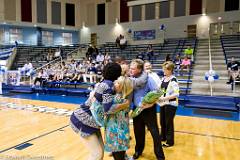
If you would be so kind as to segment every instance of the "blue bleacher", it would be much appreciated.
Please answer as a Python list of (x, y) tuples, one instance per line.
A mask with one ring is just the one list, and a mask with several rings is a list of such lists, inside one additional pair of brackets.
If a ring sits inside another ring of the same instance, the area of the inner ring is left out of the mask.
[(225, 55), (226, 65), (231, 58), (232, 57), (236, 57), (234, 58), (238, 61), (240, 61), (240, 35), (224, 35), (226, 36), (220, 36), (222, 47)]
[(240, 101), (239, 97), (235, 97), (219, 96), (215, 96), (191, 95), (186, 95), (188, 96), (184, 97), (185, 102), (184, 103), (184, 107), (194, 108), (209, 109), (215, 110), (232, 111), (237, 112), (239, 111), (239, 107), (236, 105), (238, 105)]
[[(169, 54), (172, 60), (179, 52), (182, 57), (184, 54), (184, 49), (185, 49), (189, 46), (191, 46), (194, 50), (194, 54), (196, 47), (197, 43), (197, 39), (195, 38), (173, 38), (171, 39), (166, 39), (163, 44), (154, 44), (152, 45), (154, 52), (154, 56), (151, 61), (153, 65), (153, 71), (157, 72), (157, 73), (161, 72), (162, 69), (160, 64), (162, 64), (165, 60), (166, 55)], [(136, 58), (139, 51), (146, 50), (148, 46), (148, 44), (135, 45), (129, 45), (125, 48), (127, 49), (122, 50), (116, 46), (115, 42), (107, 42), (102, 49), (101, 47), (99, 51), (103, 51), (106, 50), (109, 54), (111, 57), (115, 57), (117, 55), (123, 56), (130, 62), (131, 60)], [(180, 75), (176, 75), (177, 77), (183, 85), (184, 86), (180, 88), (181, 94), (187, 94), (189, 93), (191, 89), (190, 84), (191, 84), (192, 72), (192, 68), (189, 73), (185, 73), (185, 72), (179, 76)], [(146, 55), (144, 59), (147, 59)]]
[(1, 47), (0, 52), (0, 60), (7, 60), (10, 56), (12, 54), (13, 50), (14, 47), (10, 46), (11, 47), (6, 46), (5, 48)]

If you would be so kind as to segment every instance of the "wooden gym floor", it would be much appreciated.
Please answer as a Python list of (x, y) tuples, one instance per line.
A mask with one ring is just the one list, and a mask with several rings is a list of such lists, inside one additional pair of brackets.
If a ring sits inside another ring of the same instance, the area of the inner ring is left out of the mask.
[[(72, 110), (76, 109), (76, 105), (72, 104), (28, 100), (7, 98), (0, 97), (0, 160), (11, 159), (32, 160), (36, 159), (53, 160), (86, 160), (88, 152), (82, 144), (79, 136), (74, 133), (68, 125), (70, 117), (58, 115), (51, 113), (42, 113), (35, 110), (13, 109), (5, 106), (4, 103), (13, 103), (19, 106), (28, 105), (45, 106), (53, 108), (58, 108)], [(238, 153), (240, 149), (240, 123), (236, 121), (230, 121), (192, 117), (180, 116), (176, 116), (175, 121), (175, 147), (164, 149), (166, 160), (236, 160), (240, 159), (240, 154)], [(156, 160), (155, 156), (153, 152), (153, 144), (149, 131), (146, 136), (146, 144), (143, 156), (138, 160)], [(134, 153), (134, 139), (132, 124), (131, 127), (131, 135), (133, 138), (131, 141), (131, 147), (128, 151), (129, 156)], [(112, 160), (113, 158), (106, 153), (105, 154), (104, 160)], [(26, 143), (30, 145), (26, 148), (22, 147), (16, 148), (19, 144), (26, 144)]]

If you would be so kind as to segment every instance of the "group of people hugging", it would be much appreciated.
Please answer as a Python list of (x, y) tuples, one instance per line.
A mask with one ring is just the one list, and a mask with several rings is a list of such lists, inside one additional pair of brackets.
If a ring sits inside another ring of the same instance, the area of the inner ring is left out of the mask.
[[(172, 62), (168, 61), (163, 64), (164, 76), (161, 81), (157, 74), (151, 71), (151, 62), (145, 62), (139, 59), (133, 59), (129, 66), (124, 60), (116, 59), (116, 60), (105, 65), (102, 74), (103, 80), (96, 84), (88, 99), (74, 111), (70, 118), (70, 125), (75, 132), (80, 135), (81, 139), (85, 146), (90, 151), (88, 160), (102, 160), (104, 156), (104, 150), (111, 153), (115, 160), (137, 159), (142, 155), (145, 144), (145, 129), (146, 125), (152, 136), (154, 145), (154, 152), (158, 160), (164, 160), (165, 158), (162, 146), (162, 141), (167, 142), (163, 145), (166, 147), (170, 147), (174, 145), (174, 136), (173, 119), (175, 115), (178, 104), (179, 89), (176, 77), (173, 76), (174, 65)], [(126, 153), (130, 146), (129, 112), (130, 112), (130, 104), (133, 104), (133, 108), (142, 107), (143, 111), (137, 116), (133, 118), (133, 123), (135, 139), (136, 143), (134, 156), (130, 157)], [(165, 94), (156, 101), (150, 104), (144, 103), (142, 101), (143, 97), (150, 91), (158, 90), (161, 89), (165, 89)], [(162, 102), (169, 102), (161, 106), (161, 135), (159, 132), (157, 121), (156, 104)], [(100, 129), (102, 128), (104, 128), (104, 143)]]

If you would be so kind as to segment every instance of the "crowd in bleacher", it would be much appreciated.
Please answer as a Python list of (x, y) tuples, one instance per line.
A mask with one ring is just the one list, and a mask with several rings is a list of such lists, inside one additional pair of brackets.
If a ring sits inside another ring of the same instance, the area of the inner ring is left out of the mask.
[[(181, 57), (182, 53), (179, 53), (174, 56), (167, 54), (165, 58), (165, 61), (173, 61), (175, 65), (175, 71), (177, 75), (181, 74), (185, 68), (188, 73), (190, 70), (191, 65), (194, 61), (193, 55), (194, 51), (191, 47), (192, 46), (188, 46), (184, 51), (184, 55), (185, 56)], [(139, 50), (139, 52), (136, 57), (136, 58), (144, 60), (152, 61), (152, 60), (156, 59), (156, 56), (154, 55), (154, 51), (151, 44), (147, 47), (146, 51), (145, 49)]]
[[(95, 46), (89, 45), (84, 59), (80, 60), (63, 61), (60, 63), (50, 64), (45, 68), (41, 68), (37, 73), (34, 80), (34, 87), (39, 82), (40, 85), (43, 86), (50, 82), (75, 83), (79, 83), (86, 82), (95, 83), (100, 81), (102, 77), (102, 71), (104, 66), (108, 63), (112, 61), (110, 56), (106, 51), (104, 54)], [(186, 54), (186, 50), (182, 53), (176, 54), (175, 56), (168, 54), (165, 59), (165, 61), (173, 61), (175, 65), (175, 75), (182, 75), (184, 68), (189, 74), (191, 64), (191, 60), (193, 52), (193, 48), (192, 50), (189, 46), (187, 49), (192, 51), (187, 53)], [(150, 62), (156, 58), (154, 54), (154, 50), (151, 44), (146, 47), (146, 49), (142, 49), (138, 54), (136, 58), (144, 60), (149, 60)], [(158, 75), (162, 75), (162, 71), (160, 71)], [(180, 56), (184, 54), (184, 59)], [(143, 55), (141, 56), (138, 55)], [(116, 59), (118, 58), (113, 58)]]
[(70, 62), (68, 61), (61, 61), (60, 63), (56, 63), (52, 65), (50, 64), (45, 68), (41, 68), (38, 72), (34, 81), (34, 85), (36, 85), (38, 81), (39, 82), (41, 86), (45, 84), (45, 82), (71, 82), (75, 83), (86, 82), (95, 83), (99, 81), (102, 77), (102, 72), (104, 65), (111, 61), (111, 57), (106, 53), (104, 56), (102, 53), (98, 53), (98, 51), (96, 47), (89, 46), (89, 48), (84, 59), (76, 61), (73, 58)]

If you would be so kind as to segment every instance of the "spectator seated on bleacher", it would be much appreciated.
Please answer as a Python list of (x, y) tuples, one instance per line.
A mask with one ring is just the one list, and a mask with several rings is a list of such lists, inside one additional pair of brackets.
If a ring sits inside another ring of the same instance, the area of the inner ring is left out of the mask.
[(18, 47), (18, 43), (19, 42), (15, 41), (15, 47)]
[(97, 76), (96, 74), (97, 82), (101, 81), (102, 77), (102, 74), (104, 66), (102, 63), (100, 63), (96, 65), (96, 70)]
[(77, 65), (77, 64), (75, 60), (73, 59), (72, 59), (70, 64), (69, 65), (70, 68), (74, 73)]
[(92, 60), (96, 60), (96, 58), (99, 53), (98, 49), (95, 45), (94, 47), (93, 50), (94, 48), (92, 55)]
[(153, 59), (154, 53), (154, 52), (151, 44), (149, 44), (147, 48), (147, 52), (146, 53), (148, 57), (148, 60), (151, 61), (152, 57)]
[(82, 82), (83, 80), (83, 74), (87, 73), (86, 72), (86, 70), (87, 66), (83, 64), (85, 63), (85, 62), (82, 64), (80, 63), (77, 64), (75, 71), (76, 71), (74, 75), (74, 76), (71, 81), (74, 82)]
[(194, 50), (190, 47), (192, 46), (188, 46), (184, 51), (185, 56), (186, 56), (192, 60), (190, 61), (194, 61), (193, 58), (193, 54)]
[(30, 76), (30, 75), (33, 70), (33, 66), (30, 60), (27, 60), (25, 65), (21, 68), (20, 67), (20, 72), (25, 75)]
[(104, 59), (104, 55), (102, 53), (101, 55), (101, 51), (97, 56), (96, 58), (96, 62), (99, 63), (103, 63)]
[(67, 53), (65, 52), (63, 47), (61, 47), (59, 48), (60, 54), (60, 55), (63, 59), (67, 58)]
[(138, 59), (140, 59), (144, 61), (145, 56), (143, 51), (139, 50), (139, 51), (136, 57)]
[(64, 82), (69, 81), (71, 77), (74, 72), (71, 71), (70, 66), (71, 65), (69, 65), (64, 62), (62, 62), (62, 67), (63, 77), (62, 81)]
[(170, 61), (172, 61), (170, 55), (171, 54), (167, 54), (165, 58), (165, 62)]
[(90, 83), (95, 83), (96, 82), (96, 78), (97, 70), (95, 66), (95, 64), (93, 61), (88, 68), (87, 71), (87, 73), (83, 75), (83, 78), (84, 82), (88, 82), (87, 79), (89, 78), (90, 79)]
[(67, 64), (67, 68), (66, 68), (64, 77), (64, 81), (68, 81), (68, 82), (72, 80), (72, 79), (75, 75), (76, 69), (76, 63), (74, 59), (72, 59), (70, 64)]
[(39, 84), (41, 87), (44, 86), (44, 82), (46, 82), (48, 77), (47, 72), (43, 69), (41, 68), (37, 74), (36, 78), (35, 78), (33, 87), (36, 86), (37, 82), (39, 82)]
[(107, 53), (109, 52), (105, 52), (104, 59), (104, 61), (106, 61), (110, 62), (111, 60), (111, 56)]
[(120, 47), (121, 49), (125, 49), (126, 45), (127, 45), (127, 41), (124, 36), (119, 35), (121, 36), (120, 39)]
[(46, 71), (49, 78), (50, 81), (51, 79), (51, 82), (54, 78), (54, 71), (50, 64), (47, 66), (47, 67)]
[(48, 62), (53, 60), (54, 54), (52, 50), (52, 49), (49, 48), (48, 50), (47, 59)]
[(181, 67), (182, 61), (180, 55), (181, 54), (177, 54), (173, 62), (174, 62), (175, 66), (176, 75), (177, 73), (178, 75)]
[(121, 33), (120, 36), (117, 37), (115, 43), (116, 43), (116, 47), (120, 47), (120, 41)]
[(236, 80), (237, 76), (238, 78), (240, 74), (239, 72), (240, 72), (239, 70), (240, 64), (237, 60), (236, 62), (233, 56), (231, 60), (227, 65), (229, 78), (229, 82), (228, 80), (227, 84), (231, 84), (232, 82)]
[(186, 55), (182, 61), (181, 66), (181, 74), (183, 70), (183, 69), (187, 69), (187, 72), (191, 71), (190, 70), (191, 61), (190, 60)]
[(61, 52), (59, 48), (58, 50), (55, 51), (54, 58), (55, 59), (61, 56)]
[(55, 74), (53, 80), (56, 81), (62, 81), (63, 79), (63, 68), (61, 64), (59, 64), (54, 71), (56, 72), (54, 72)]
[(89, 59), (91, 62), (93, 54), (94, 50), (94, 49), (91, 44), (90, 44), (86, 53), (86, 57), (88, 61)]

